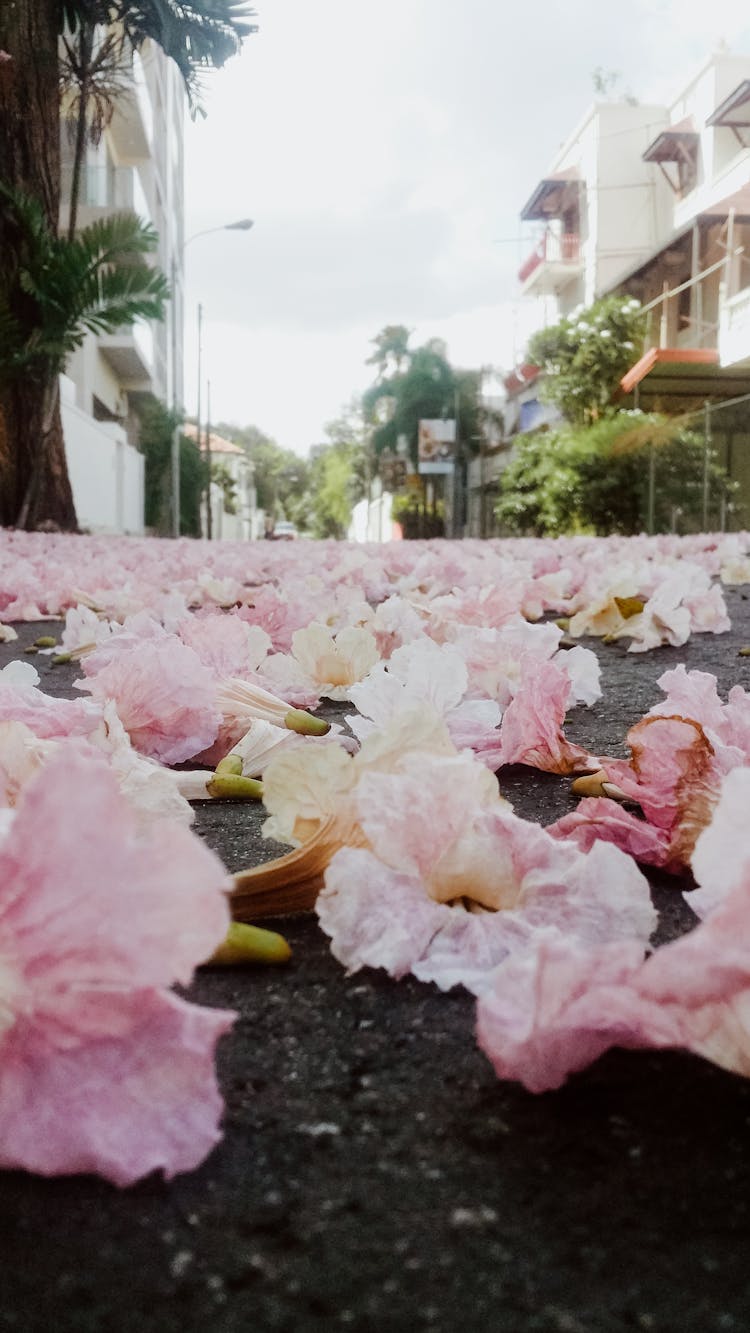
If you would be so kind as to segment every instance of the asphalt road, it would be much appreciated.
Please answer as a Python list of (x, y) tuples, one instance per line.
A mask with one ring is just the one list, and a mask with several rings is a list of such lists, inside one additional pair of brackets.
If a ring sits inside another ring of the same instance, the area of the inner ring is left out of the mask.
[[(190, 993), (195, 1000), (238, 1009), (240, 1021), (220, 1049), (220, 1075), (226, 1103), (225, 1139), (200, 1170), (167, 1184), (154, 1177), (124, 1192), (88, 1176), (49, 1181), (13, 1172), (2, 1174), (0, 1329), (37, 1333), (170, 1333), (333, 1330), (548, 1333), (716, 1333), (750, 1328), (750, 1084), (681, 1053), (612, 1052), (557, 1093), (536, 1097), (498, 1081), (474, 1042), (472, 997), (370, 972), (345, 976), (312, 917), (282, 923), (295, 952), (286, 969), (202, 970)], [(729, 593), (732, 634), (696, 637), (683, 649), (627, 656), (621, 644), (602, 646), (604, 699), (571, 719), (569, 735), (601, 752), (622, 753), (625, 731), (657, 698), (656, 678), (676, 661), (717, 674), (722, 691), (737, 682), (750, 688), (750, 660), (737, 654), (750, 640), (750, 604), (740, 591)], [(216, 803), (199, 807), (197, 828), (232, 870), (254, 863), (271, 849), (258, 843), (259, 814), (248, 808)], [(517, 768), (501, 773), (501, 785), (520, 813), (547, 823), (572, 806), (567, 781)], [(665, 938), (687, 927), (689, 915), (676, 905), (673, 882), (661, 876), (654, 889)], [(76, 671), (35, 658), (47, 690), (68, 694)], [(0, 667), (45, 629), (23, 626), (21, 645), (0, 645)]]

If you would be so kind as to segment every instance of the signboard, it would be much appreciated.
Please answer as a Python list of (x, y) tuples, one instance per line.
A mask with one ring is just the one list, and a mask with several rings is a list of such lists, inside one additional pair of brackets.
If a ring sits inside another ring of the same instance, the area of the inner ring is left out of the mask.
[(454, 471), (454, 457), (456, 437), (456, 422), (452, 419), (433, 419), (431, 420), (420, 420), (418, 430), (418, 469), (420, 474), (448, 474)]

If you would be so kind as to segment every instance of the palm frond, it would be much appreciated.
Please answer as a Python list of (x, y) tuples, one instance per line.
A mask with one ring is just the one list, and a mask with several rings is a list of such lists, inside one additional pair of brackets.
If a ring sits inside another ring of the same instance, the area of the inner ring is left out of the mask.
[(3, 359), (4, 374), (13, 373), (21, 367), (60, 370), (68, 354), (81, 344), (87, 332), (109, 333), (138, 319), (162, 319), (170, 288), (164, 275), (148, 261), (159, 242), (155, 230), (131, 213), (116, 214), (96, 222), (78, 232), (72, 240), (51, 232), (34, 200), (0, 186), (0, 207), (6, 214), (18, 239), (14, 271), (0, 279), (0, 342), (7, 352)]
[(176, 64), (183, 78), (191, 103), (196, 107), (200, 86), (200, 72), (209, 68), (220, 67), (240, 49), (243, 39), (258, 30), (253, 21), (255, 10), (246, 0), (61, 0), (62, 22), (74, 33), (82, 23), (100, 22), (104, 24), (119, 23), (132, 49), (139, 49), (148, 38), (155, 41)]

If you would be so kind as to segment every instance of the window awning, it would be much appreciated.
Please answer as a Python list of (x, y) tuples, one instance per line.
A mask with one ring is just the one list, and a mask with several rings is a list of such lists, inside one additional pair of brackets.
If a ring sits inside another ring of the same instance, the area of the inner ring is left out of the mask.
[(650, 162), (679, 162), (687, 156), (693, 156), (700, 140), (692, 116), (668, 127), (659, 133), (642, 155), (642, 160)]
[(710, 126), (750, 126), (750, 80), (743, 80), (738, 86), (714, 111), (707, 119), (706, 124)]
[(638, 405), (645, 410), (663, 408), (673, 410), (678, 404), (686, 406), (709, 401), (719, 401), (750, 392), (750, 371), (733, 366), (720, 366), (718, 349), (678, 348), (652, 348), (620, 380), (620, 404), (623, 398), (637, 399)]
[(571, 201), (571, 187), (580, 186), (580, 174), (577, 168), (570, 168), (553, 174), (541, 180), (520, 213), (521, 219), (525, 221), (544, 220), (560, 217), (565, 208)]

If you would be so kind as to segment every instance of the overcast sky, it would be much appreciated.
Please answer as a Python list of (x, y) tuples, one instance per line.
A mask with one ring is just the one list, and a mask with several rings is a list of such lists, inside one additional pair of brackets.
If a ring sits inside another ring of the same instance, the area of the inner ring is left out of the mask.
[(352, 397), (372, 381), (369, 340), (388, 322), (413, 328), (415, 343), (442, 336), (454, 365), (509, 367), (520, 350), (529, 310), (517, 301), (516, 271), (532, 242), (532, 231), (518, 221), (519, 210), (594, 97), (593, 72), (597, 67), (620, 75), (618, 89), (643, 101), (669, 101), (723, 38), (737, 53), (750, 54), (750, 19), (746, 0), (575, 0), (509, 4), (499, 0), (257, 0), (259, 32), (247, 40), (242, 54), (205, 80), (206, 117), (186, 130), (186, 236), (250, 215), (254, 229), (200, 237), (186, 250), (186, 406), (195, 411), (198, 301), (203, 305), (203, 378), (211, 377), (211, 419), (256, 425), (284, 446), (304, 454)]

